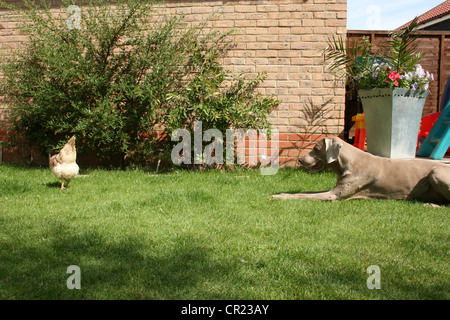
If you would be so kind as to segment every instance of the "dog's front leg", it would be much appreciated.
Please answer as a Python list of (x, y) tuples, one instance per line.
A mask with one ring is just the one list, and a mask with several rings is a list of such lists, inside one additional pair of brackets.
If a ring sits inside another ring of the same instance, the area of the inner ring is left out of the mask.
[(306, 192), (294, 194), (288, 194), (284, 193), (271, 196), (268, 198), (271, 199), (275, 198), (282, 199), (305, 199), (314, 200), (333, 201), (337, 200), (346, 199), (350, 197), (358, 191), (366, 186), (367, 182), (363, 184), (359, 184), (358, 182), (363, 182), (351, 176), (347, 176), (339, 179), (336, 187), (331, 190), (322, 192)]
[(332, 190), (330, 191), (321, 192), (307, 193), (301, 193), (293, 194), (283, 193), (275, 195), (270, 196), (267, 198), (272, 199), (305, 199), (314, 200), (331, 201), (338, 200), (338, 196)]

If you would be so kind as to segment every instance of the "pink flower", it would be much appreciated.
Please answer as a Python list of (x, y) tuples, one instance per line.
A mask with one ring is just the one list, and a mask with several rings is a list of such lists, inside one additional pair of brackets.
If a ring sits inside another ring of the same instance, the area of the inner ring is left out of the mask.
[(397, 83), (396, 85), (398, 86), (398, 82), (395, 80), (399, 80), (400, 78), (400, 74), (398, 72), (395, 71), (391, 72), (388, 76), (388, 78), (392, 81), (396, 81)]
[(399, 85), (398, 81), (395, 81), (394, 84), (395, 86), (399, 86)]

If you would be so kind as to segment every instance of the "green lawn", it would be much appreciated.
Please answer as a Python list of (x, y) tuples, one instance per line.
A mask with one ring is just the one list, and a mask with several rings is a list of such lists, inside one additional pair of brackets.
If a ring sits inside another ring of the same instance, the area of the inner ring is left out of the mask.
[[(324, 190), (334, 186), (335, 176), (327, 173), (310, 174), (300, 170), (281, 170), (274, 176), (260, 176), (258, 171), (241, 170), (234, 172), (202, 171), (178, 171), (157, 174), (153, 172), (131, 171), (82, 170), (66, 191), (59, 190), (59, 184), (48, 169), (0, 165), (0, 299), (289, 299), (450, 299), (449, 252), (449, 208), (429, 208), (420, 203), (393, 201), (358, 200), (335, 202), (269, 200), (266, 196), (281, 192)], [(77, 264), (81, 271), (81, 290), (67, 288), (67, 267)], [(380, 266), (381, 289), (368, 290), (366, 269), (372, 265)]]

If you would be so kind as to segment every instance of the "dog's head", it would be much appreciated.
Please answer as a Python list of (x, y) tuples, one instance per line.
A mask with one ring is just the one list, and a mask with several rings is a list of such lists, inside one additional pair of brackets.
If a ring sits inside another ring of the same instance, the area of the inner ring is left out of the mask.
[(312, 151), (304, 156), (299, 158), (299, 161), (301, 165), (307, 168), (310, 172), (314, 172), (322, 170), (330, 164), (334, 162), (338, 159), (342, 147), (342, 143), (336, 138), (325, 138), (317, 143), (317, 144)]

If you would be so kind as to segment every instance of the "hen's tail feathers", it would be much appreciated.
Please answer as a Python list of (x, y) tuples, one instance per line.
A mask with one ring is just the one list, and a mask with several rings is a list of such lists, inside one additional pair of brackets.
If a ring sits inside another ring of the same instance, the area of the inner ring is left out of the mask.
[(72, 136), (69, 141), (68, 141), (60, 152), (60, 158), (61, 162), (65, 162), (67, 163), (74, 162), (76, 161), (76, 157), (75, 136)]

